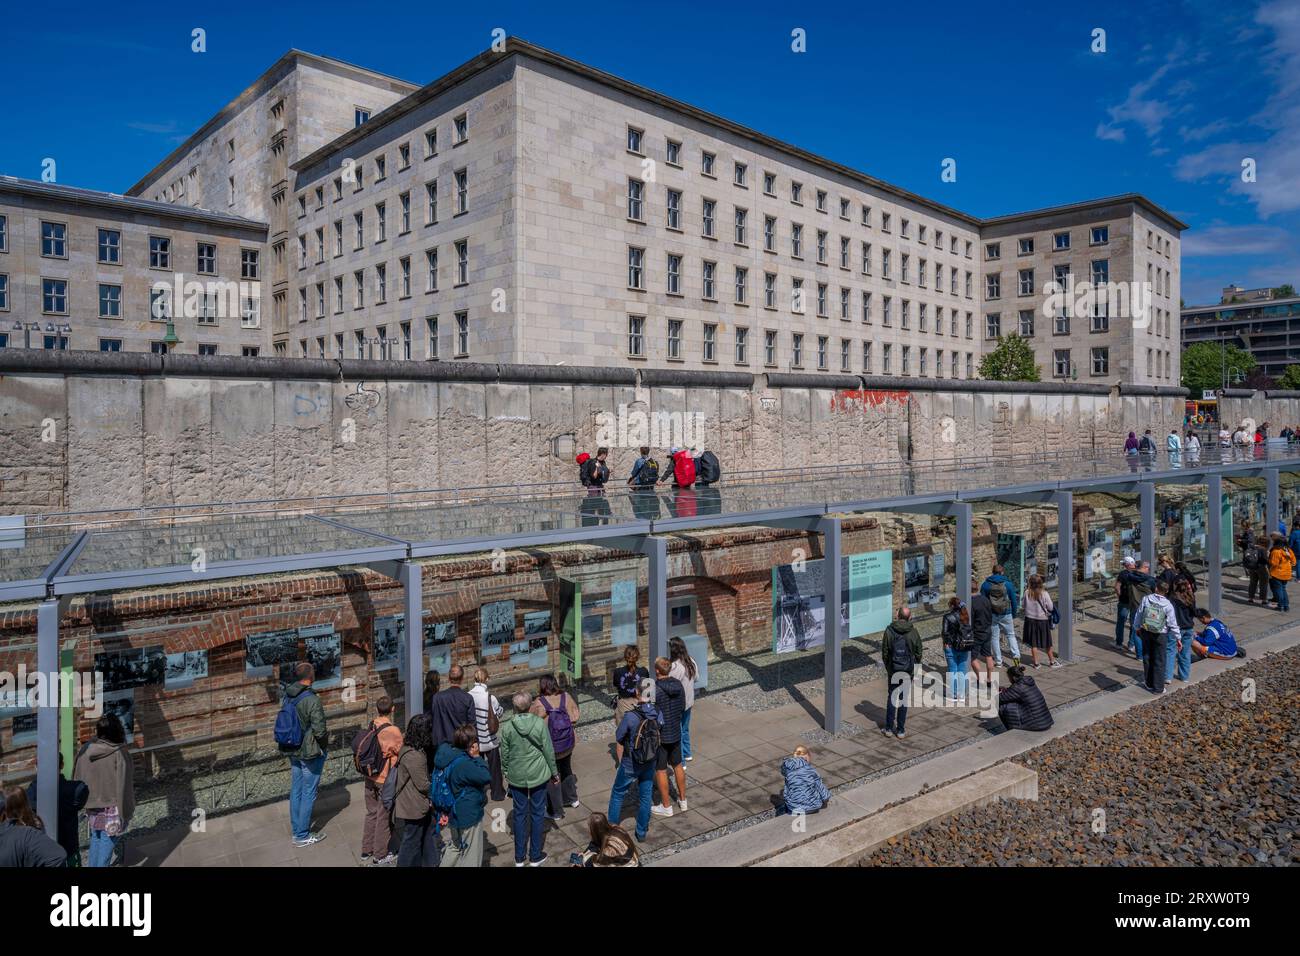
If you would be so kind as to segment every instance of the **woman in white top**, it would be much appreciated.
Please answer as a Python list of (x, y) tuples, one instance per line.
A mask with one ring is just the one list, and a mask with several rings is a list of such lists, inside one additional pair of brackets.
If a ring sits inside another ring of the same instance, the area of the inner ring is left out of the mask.
[(684, 708), (681, 721), (681, 748), (683, 762), (692, 760), (690, 737), (690, 726), (694, 695), (694, 683), (698, 670), (696, 664), (688, 652), (684, 641), (678, 637), (670, 638), (669, 646), (671, 665), (668, 675), (680, 681), (684, 689)]
[(1052, 641), (1051, 614), (1053, 610), (1052, 600), (1045, 587), (1042, 576), (1032, 575), (1029, 580), (1023, 603), (1025, 611), (1024, 637), (1021, 644), (1030, 646), (1032, 666), (1038, 668), (1037, 654), (1041, 650), (1046, 652), (1049, 666), (1054, 667), (1062, 666), (1054, 657)]
[(490, 799), (494, 801), (504, 800), (506, 793), (501, 766), (498, 736), (491, 731), (492, 724), (498, 724), (505, 711), (496, 697), (489, 692), (487, 684), (489, 675), (486, 669), (479, 667), (473, 674), (474, 684), (469, 693), (474, 701), (477, 732), (480, 756), (487, 762), (491, 776), (489, 791)]

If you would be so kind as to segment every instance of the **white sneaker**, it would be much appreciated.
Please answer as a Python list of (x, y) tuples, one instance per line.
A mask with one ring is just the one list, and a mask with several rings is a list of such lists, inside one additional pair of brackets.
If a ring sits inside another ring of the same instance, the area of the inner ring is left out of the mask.
[(689, 762), (693, 760), (693, 756), (689, 755), (683, 758), (684, 762)]
[(673, 816), (673, 810), (671, 806), (666, 807), (658, 804), (655, 804), (652, 808), (652, 814), (658, 816), (669, 817)]
[(682, 812), (688, 812), (688, 803), (687, 799), (683, 798), (679, 800), (678, 809)]
[(325, 832), (317, 832), (315, 833), (310, 833), (308, 837), (302, 840), (294, 840), (293, 845), (297, 848), (303, 848), (323, 841), (326, 837)]
[(547, 860), (548, 858), (545, 854), (542, 858), (534, 862), (530, 861), (527, 865), (530, 867), (541, 867)]
[(381, 858), (375, 857), (370, 865), (377, 866), (387, 866), (395, 863), (397, 858), (395, 854), (390, 853)]
[(517, 862), (513, 865), (517, 868), (522, 868), (528, 865), (526, 861), (522, 862)]
[(569, 804), (571, 808), (577, 808), (581, 805), (579, 800), (575, 799), (571, 804)]

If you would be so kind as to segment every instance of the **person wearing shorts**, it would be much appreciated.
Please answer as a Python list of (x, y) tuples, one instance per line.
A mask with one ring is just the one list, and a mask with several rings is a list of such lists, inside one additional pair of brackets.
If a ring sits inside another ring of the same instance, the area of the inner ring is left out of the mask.
[(670, 676), (671, 660), (662, 657), (655, 660), (656, 681), (655, 686), (655, 702), (663, 716), (660, 745), (655, 776), (661, 802), (652, 808), (654, 815), (671, 817), (674, 812), (670, 799), (668, 770), (672, 768), (678, 796), (678, 809), (684, 813), (688, 808), (685, 786), (685, 773), (682, 761), (681, 728), (685, 699), (685, 689), (680, 681)]

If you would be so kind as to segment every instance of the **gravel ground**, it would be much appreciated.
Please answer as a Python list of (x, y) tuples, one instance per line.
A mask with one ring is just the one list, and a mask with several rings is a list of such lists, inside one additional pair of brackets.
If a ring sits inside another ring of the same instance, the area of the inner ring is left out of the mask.
[[(1039, 773), (1039, 801), (998, 803), (960, 814), (894, 841), (862, 865), (1137, 865), (1294, 865), (1300, 861), (1300, 785), (1296, 784), (1300, 740), (1300, 647), (1250, 663), (1046, 744), (1016, 760)], [(1243, 679), (1255, 681), (1255, 701), (1243, 702)]]

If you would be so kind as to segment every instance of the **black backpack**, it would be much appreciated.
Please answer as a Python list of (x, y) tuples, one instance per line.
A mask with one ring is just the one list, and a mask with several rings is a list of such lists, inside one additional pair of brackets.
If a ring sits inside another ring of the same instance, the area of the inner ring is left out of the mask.
[(707, 485), (717, 482), (720, 478), (721, 473), (719, 460), (713, 452), (706, 449), (696, 461), (696, 479), (698, 484)]
[(906, 634), (895, 631), (890, 631), (891, 649), (892, 653), (889, 673), (912, 672), (914, 664), (912, 650), (910, 642)]
[(641, 486), (652, 486), (656, 485), (659, 479), (660, 471), (660, 466), (655, 458), (646, 458), (638, 475), (638, 484)]
[(1264, 562), (1265, 558), (1261, 549), (1255, 546), (1250, 546), (1245, 549), (1243, 556), (1243, 567), (1249, 570), (1254, 570), (1260, 567)]
[(658, 719), (641, 715), (641, 722), (633, 736), (631, 751), (634, 764), (646, 764), (657, 760), (659, 749), (661, 745), (661, 727)]
[(386, 725), (378, 725), (372, 722), (367, 728), (358, 732), (351, 741), (355, 768), (365, 777), (372, 779), (378, 775), (383, 768), (384, 760), (380, 739), (380, 732)]

